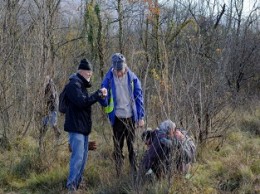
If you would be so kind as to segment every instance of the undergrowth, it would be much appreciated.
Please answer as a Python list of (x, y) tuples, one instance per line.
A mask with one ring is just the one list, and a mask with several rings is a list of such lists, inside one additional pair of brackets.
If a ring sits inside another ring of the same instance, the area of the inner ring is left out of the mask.
[[(260, 114), (258, 110), (251, 115), (247, 112), (241, 113), (237, 116), (237, 125), (228, 131), (225, 141), (220, 149), (215, 149), (217, 145), (214, 141), (208, 142), (203, 148), (199, 148), (199, 156), (190, 173), (191, 175), (188, 179), (181, 175), (175, 174), (169, 179), (164, 179), (159, 181), (153, 180), (145, 184), (138, 188), (135, 187), (133, 180), (129, 174), (129, 165), (127, 160), (125, 160), (124, 171), (121, 177), (116, 177), (112, 155), (113, 148), (111, 138), (104, 137), (102, 132), (92, 132), (90, 139), (97, 140), (98, 146), (98, 150), (89, 152), (89, 159), (84, 174), (84, 179), (81, 185), (80, 189), (82, 193), (105, 194), (127, 194), (142, 193), (146, 194), (183, 193), (236, 193), (255, 193), (260, 192), (260, 140), (259, 136), (260, 122), (259, 123)], [(13, 143), (9, 150), (2, 151), (0, 158), (0, 193), (24, 193), (28, 194), (33, 193), (66, 193), (66, 181), (68, 173), (69, 157), (70, 154), (68, 150), (66, 136), (67, 134), (63, 133), (62, 142), (56, 147), (53, 146), (53, 142), (47, 141), (45, 153), (41, 156), (37, 148), (37, 144), (32, 138), (28, 137)]]

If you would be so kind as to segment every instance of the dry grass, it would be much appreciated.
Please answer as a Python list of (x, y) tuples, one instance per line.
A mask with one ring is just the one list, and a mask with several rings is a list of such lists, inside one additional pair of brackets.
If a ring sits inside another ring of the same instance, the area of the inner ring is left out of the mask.
[[(240, 193), (255, 193), (259, 192), (260, 186), (260, 138), (252, 133), (251, 126), (259, 129), (260, 125), (257, 121), (260, 115), (258, 108), (255, 112), (246, 112), (237, 114), (237, 124), (234, 128), (230, 130), (222, 148), (216, 151), (216, 145), (213, 140), (200, 150), (198, 161), (193, 166), (191, 173), (191, 178), (187, 179), (182, 176), (176, 174), (168, 179), (158, 181), (154, 180), (136, 188), (129, 172), (129, 165), (126, 157), (124, 168), (124, 174), (120, 177), (116, 177), (112, 155), (113, 148), (112, 144), (111, 131), (104, 131), (100, 128), (92, 132), (90, 139), (97, 141), (98, 149), (89, 153), (89, 157), (84, 176), (85, 178), (80, 188), (83, 193), (104, 194), (120, 194), (145, 193), (149, 194), (172, 193), (221, 193), (225, 192)], [(56, 148), (52, 139), (52, 132), (48, 132), (44, 155), (40, 157), (38, 152), (37, 145), (34, 137), (29, 136), (21, 140), (13, 141), (11, 149), (3, 152), (0, 156), (0, 193), (66, 193), (65, 184), (68, 171), (69, 155), (67, 144), (67, 134), (63, 133), (61, 140)], [(144, 147), (140, 146), (138, 151), (140, 160)], [(245, 131), (244, 121), (249, 122)], [(105, 130), (111, 130), (108, 126)]]

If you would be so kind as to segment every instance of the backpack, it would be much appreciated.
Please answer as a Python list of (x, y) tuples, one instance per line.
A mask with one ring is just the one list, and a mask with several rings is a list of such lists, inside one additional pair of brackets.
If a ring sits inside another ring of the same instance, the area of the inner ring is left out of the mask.
[[(176, 128), (185, 136), (184, 141), (180, 141), (176, 139), (174, 141), (174, 145), (175, 145), (177, 149), (181, 150), (180, 154), (182, 155), (180, 157), (183, 162), (187, 164), (188, 163), (192, 163), (196, 162), (196, 150), (197, 148), (194, 142), (195, 142), (192, 136), (188, 131), (183, 128)], [(145, 142), (146, 145), (151, 145), (156, 129), (152, 130), (153, 129), (147, 129), (142, 133), (141, 137), (143, 142)]]
[(193, 139), (191, 135), (189, 135), (188, 131), (182, 128), (178, 130), (182, 131), (181, 132), (185, 137), (185, 139), (183, 143), (182, 142), (183, 158), (186, 163), (192, 162), (190, 163), (196, 162), (196, 146)]
[(68, 104), (66, 94), (66, 86), (68, 85), (65, 85), (64, 89), (62, 91), (59, 95), (59, 104), (58, 108), (59, 112), (64, 114), (65, 113), (66, 113), (68, 106)]
[(144, 143), (148, 146), (151, 145), (153, 137), (155, 133), (155, 130), (154, 130), (150, 128), (146, 129), (141, 135), (141, 138)]

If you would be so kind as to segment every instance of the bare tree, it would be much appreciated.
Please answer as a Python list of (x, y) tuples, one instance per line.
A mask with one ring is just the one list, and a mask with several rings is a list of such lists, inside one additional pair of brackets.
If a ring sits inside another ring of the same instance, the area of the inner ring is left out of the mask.
[(20, 31), (20, 27), (18, 24), (18, 19), (16, 16), (19, 12), (23, 1), (15, 0), (9, 0), (1, 3), (1, 16), (0, 25), (1, 23), (0, 40), (1, 45), (0, 52), (0, 65), (1, 69), (0, 78), (0, 92), (1, 90), (0, 99), (0, 116), (1, 126), (0, 137), (1, 139), (0, 144), (4, 143), (3, 144), (4, 148), (8, 144), (11, 130), (10, 130), (13, 117), (12, 115), (15, 108), (16, 100), (20, 96), (16, 95), (15, 89), (20, 86), (16, 84), (15, 75), (17, 70), (18, 72), (20, 65), (19, 60), (20, 40), (23, 35)]
[[(105, 72), (110, 66), (110, 57), (113, 52), (121, 52), (126, 56), (128, 65), (141, 78), (145, 96), (147, 123), (151, 126), (157, 126), (159, 122), (166, 118), (170, 118), (193, 133), (199, 143), (204, 143), (214, 139), (219, 139), (221, 143), (232, 120), (228, 117), (241, 100), (259, 96), (259, 13), (259, 8), (256, 3), (249, 13), (245, 14), (242, 0), (231, 0), (225, 4), (218, 1), (166, 1), (162, 2), (157, 0), (123, 0), (113, 1), (97, 0), (81, 1), (78, 7), (79, 11), (65, 10), (65, 3), (73, 5), (75, 1), (49, 0), (7, 0), (0, 2), (0, 68), (0, 137), (9, 141), (18, 137), (25, 137), (37, 133), (40, 125), (42, 116), (43, 79), (47, 74), (52, 76), (59, 89), (67, 82), (69, 75), (75, 71), (80, 58), (85, 57), (90, 58), (99, 70), (99, 75), (94, 84), (98, 85)], [(102, 111), (98, 109), (93, 111)]]

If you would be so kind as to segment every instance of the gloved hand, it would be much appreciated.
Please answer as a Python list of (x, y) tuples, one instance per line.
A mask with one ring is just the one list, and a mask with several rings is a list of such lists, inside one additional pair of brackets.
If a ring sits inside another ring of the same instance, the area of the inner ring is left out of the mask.
[(93, 150), (93, 151), (97, 149), (97, 145), (95, 141), (89, 141), (88, 151), (89, 150)]
[[(88, 150), (89, 150), (93, 151), (97, 149), (97, 145), (95, 141), (89, 141)], [(72, 148), (71, 148), (70, 144), (68, 144), (69, 152), (72, 152)]]

